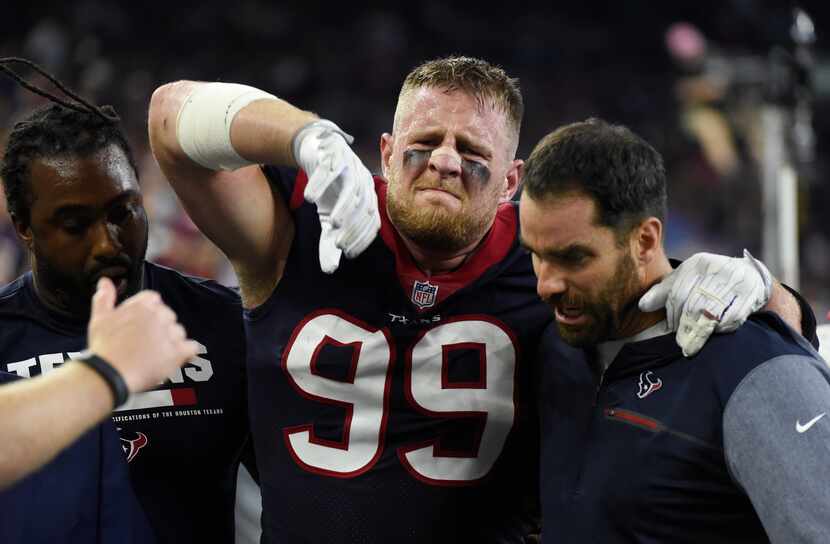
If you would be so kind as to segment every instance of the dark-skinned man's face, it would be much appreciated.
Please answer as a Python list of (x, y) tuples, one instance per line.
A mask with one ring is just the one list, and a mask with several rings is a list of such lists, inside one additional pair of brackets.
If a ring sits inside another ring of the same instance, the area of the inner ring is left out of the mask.
[(77, 316), (89, 314), (90, 299), (100, 276), (110, 276), (116, 287), (120, 301), (140, 290), (142, 267), (148, 240), (148, 225), (136, 176), (123, 150), (118, 145), (111, 145), (84, 157), (65, 155), (35, 159), (30, 163), (29, 174), (31, 200), (29, 224), (15, 221), (18, 234), (30, 250), (38, 295), (51, 306)]

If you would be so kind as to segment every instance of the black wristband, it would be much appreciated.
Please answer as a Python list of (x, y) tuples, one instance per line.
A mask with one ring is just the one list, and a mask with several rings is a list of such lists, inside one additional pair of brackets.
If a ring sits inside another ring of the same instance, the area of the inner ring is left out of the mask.
[(74, 360), (86, 364), (96, 371), (104, 380), (110, 388), (114, 396), (114, 408), (117, 408), (126, 402), (129, 396), (129, 390), (121, 374), (107, 361), (94, 353), (88, 352), (84, 352)]

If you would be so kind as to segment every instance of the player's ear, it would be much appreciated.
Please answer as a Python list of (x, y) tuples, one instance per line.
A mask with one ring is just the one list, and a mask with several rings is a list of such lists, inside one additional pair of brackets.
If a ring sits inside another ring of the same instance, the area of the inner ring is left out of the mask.
[(662, 251), (662, 234), (663, 226), (661, 220), (653, 216), (647, 218), (634, 228), (631, 236), (632, 254), (636, 262), (640, 265), (646, 265), (652, 262)]
[(14, 225), (16, 234), (21, 241), (27, 248), (31, 252), (33, 248), (33, 235), (30, 222), (28, 221), (23, 221), (12, 214), (12, 221)]
[(524, 169), (524, 161), (520, 159), (514, 159), (511, 163), (505, 177), (506, 182), (502, 194), (501, 199), (502, 203), (511, 200), (518, 190), (520, 185)]
[(380, 138), (381, 163), (383, 176), (386, 178), (392, 154), (394, 139), (394, 135), (387, 133), (383, 133)]

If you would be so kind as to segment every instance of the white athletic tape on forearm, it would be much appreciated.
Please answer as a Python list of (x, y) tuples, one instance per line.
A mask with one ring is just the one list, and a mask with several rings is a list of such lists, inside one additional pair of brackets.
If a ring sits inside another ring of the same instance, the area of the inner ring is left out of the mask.
[(189, 158), (204, 167), (213, 170), (234, 170), (254, 163), (240, 156), (232, 146), (230, 138), (231, 125), (236, 114), (251, 102), (262, 99), (276, 99), (275, 96), (250, 86), (228, 83), (208, 83), (197, 86), (186, 99), (178, 114), (177, 121), (177, 139), (182, 149)]

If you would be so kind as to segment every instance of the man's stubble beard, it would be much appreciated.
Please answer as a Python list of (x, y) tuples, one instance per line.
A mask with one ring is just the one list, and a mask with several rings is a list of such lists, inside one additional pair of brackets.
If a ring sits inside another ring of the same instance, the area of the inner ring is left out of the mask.
[[(39, 291), (45, 290), (53, 303), (58, 305), (60, 311), (79, 318), (88, 318), (91, 308), (91, 300), (96, 290), (97, 285), (87, 280), (87, 275), (79, 276), (65, 273), (60, 267), (47, 258), (36, 242), (32, 247), (34, 272), (37, 274)], [(149, 225), (146, 225), (144, 233), (143, 249), (140, 254), (141, 258), (130, 263), (127, 279), (128, 283), (125, 293), (118, 295), (117, 303), (122, 302), (142, 289), (144, 263), (149, 242)]]
[(395, 182), (396, 173), (392, 169), (388, 174), (387, 205), (387, 212), (392, 223), (400, 234), (419, 246), (431, 250), (446, 252), (460, 251), (481, 239), (489, 229), (493, 221), (495, 210), (489, 213), (477, 213), (469, 208), (469, 199), (462, 200), (462, 210), (454, 213), (440, 206), (417, 207), (414, 203), (414, 195)]
[(562, 340), (575, 347), (586, 347), (593, 346), (606, 341), (617, 338), (625, 320), (630, 316), (632, 312), (637, 312), (638, 295), (641, 291), (635, 264), (630, 252), (626, 252), (619, 259), (612, 278), (585, 310), (591, 318), (586, 326), (573, 328), (557, 323), (557, 327)]

